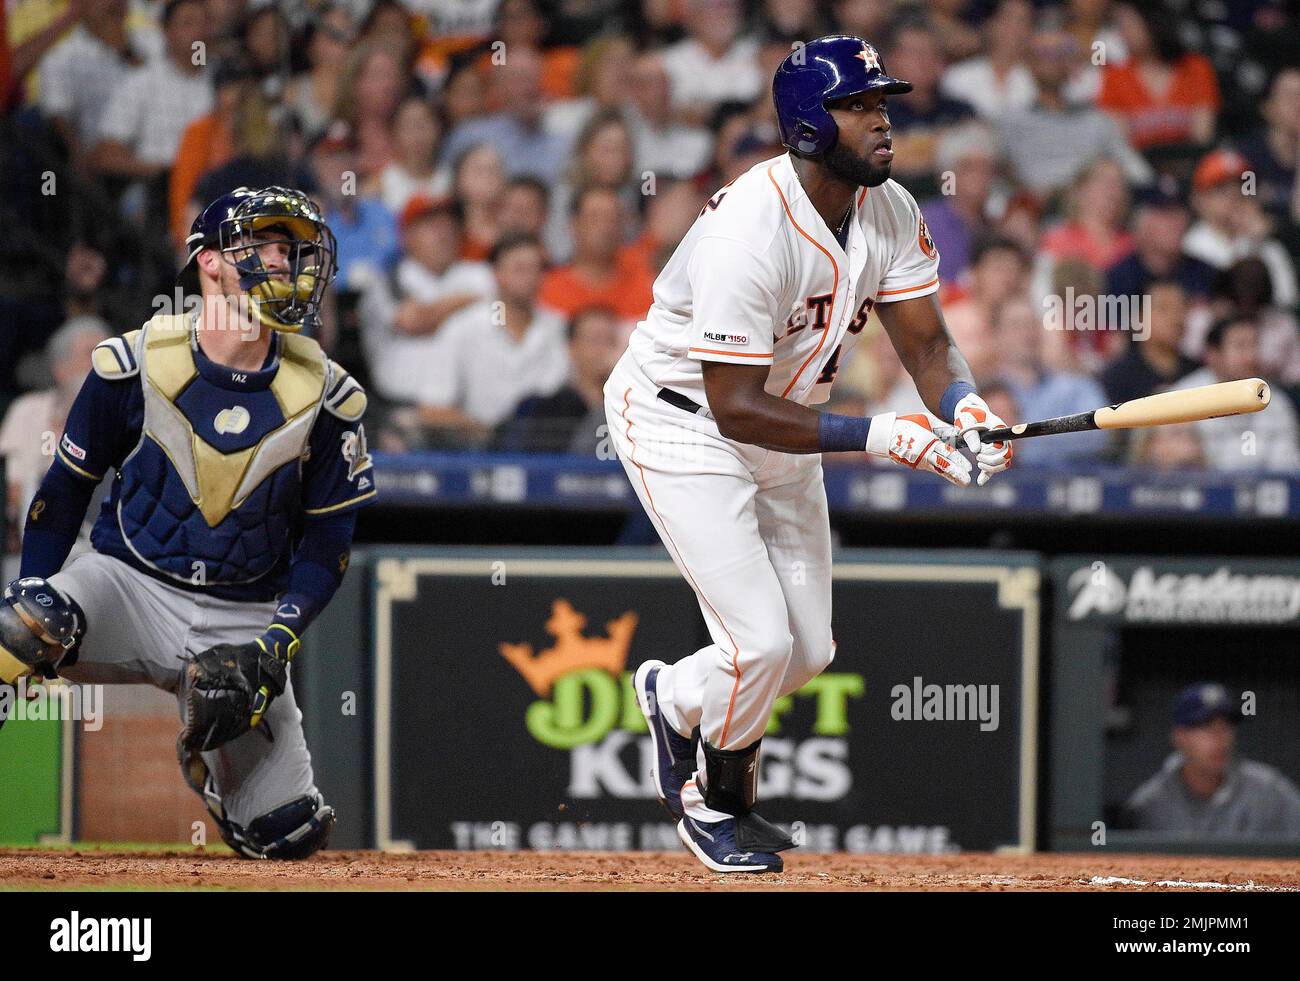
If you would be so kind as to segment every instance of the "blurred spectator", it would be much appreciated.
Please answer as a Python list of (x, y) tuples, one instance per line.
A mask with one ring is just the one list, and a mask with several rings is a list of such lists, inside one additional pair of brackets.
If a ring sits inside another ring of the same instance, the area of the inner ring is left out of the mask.
[(662, 57), (653, 51), (636, 58), (632, 73), (631, 95), (635, 104), (632, 124), (636, 147), (636, 170), (643, 173), (648, 171), (660, 178), (693, 178), (707, 169), (714, 145), (713, 135), (704, 127), (685, 124), (677, 121), (672, 112), (670, 82)]
[(6, 114), (21, 103), (24, 97), (39, 100), (39, 79), (35, 70), (47, 53), (63, 39), (68, 30), (87, 19), (97, 0), (69, 0), (60, 8), (50, 3), (0, 3), (0, 115)]
[(100, 121), (112, 93), (131, 67), (140, 64), (138, 54), (132, 47), (126, 26), (127, 0), (103, 0), (87, 7), (84, 20), (46, 54), (40, 65), (40, 109), (55, 126), (68, 148), (71, 159), (79, 166), (98, 141)]
[(1123, 123), (1130, 143), (1140, 150), (1177, 144), (1206, 144), (1213, 139), (1221, 95), (1211, 63), (1202, 55), (1188, 51), (1180, 39), (1178, 20), (1159, 4), (1119, 4), (1114, 15), (1128, 56), (1122, 64), (1108, 60), (1098, 98), (1099, 107), (1117, 116)]
[(283, 11), (272, 2), (250, 11), (243, 24), (243, 49), (263, 94), (270, 98), (278, 99), (283, 93), (290, 69), (290, 46), (291, 26)]
[[(1025, 419), (1039, 420), (1090, 410), (1106, 404), (1105, 393), (1095, 380), (1085, 375), (1052, 371), (1045, 364), (1042, 355), (1044, 328), (1042, 320), (1028, 300), (1012, 299), (1000, 306), (994, 315), (994, 336), (998, 351), (998, 377), (1011, 391)], [(1103, 430), (1026, 440), (1016, 447), (1017, 462), (1033, 466), (1053, 466), (1064, 462), (1099, 458), (1107, 448), (1108, 434)]]
[(1194, 684), (1182, 690), (1174, 705), (1171, 741), (1175, 749), (1156, 774), (1136, 789), (1126, 804), (1127, 822), (1137, 829), (1190, 835), (1247, 837), (1262, 835), (1285, 835), (1292, 838), (1300, 833), (1300, 793), (1292, 782), (1271, 766), (1235, 756), (1237, 726), (1244, 720), (1240, 708), (1221, 684)]
[(1116, 403), (1147, 396), (1162, 390), (1199, 367), (1199, 363), (1183, 354), (1180, 349), (1188, 316), (1187, 296), (1180, 283), (1172, 279), (1154, 281), (1148, 285), (1149, 311), (1145, 328), (1147, 335), (1144, 340), (1134, 339), (1123, 354), (1107, 366), (1099, 378), (1105, 389), (1108, 403)]
[(1128, 194), (1122, 171), (1114, 161), (1100, 157), (1092, 163), (1076, 182), (1067, 205), (1067, 220), (1049, 230), (1043, 235), (1042, 248), (1056, 259), (1079, 258), (1102, 270), (1108, 269), (1133, 251), (1134, 241), (1123, 225), (1128, 209)]
[(1206, 466), (1204, 452), (1198, 431), (1192, 423), (1144, 427), (1129, 431), (1130, 445), (1126, 460), (1129, 466), (1165, 474), (1179, 471), (1204, 470)]
[[(412, 30), (411, 15), (404, 0), (372, 0), (359, 28), (360, 42), (363, 46), (388, 50), (400, 64), (409, 64), (414, 54), (415, 42)], [(492, 17), (497, 4), (497, 0), (487, 2), (455, 3), (456, 13), (452, 15), (461, 18), (480, 16)], [(434, 9), (448, 5), (435, 4)]]
[(496, 287), (487, 264), (460, 260), (462, 231), (461, 218), (453, 199), (414, 197), (407, 204), (401, 216), (402, 258), (390, 274), (375, 281), (365, 292), (360, 304), (362, 343), (373, 388), (386, 399), (398, 403), (414, 403), (420, 395), (424, 378), (437, 369), (433, 362), (442, 356), (434, 335), (451, 315), (490, 296)]
[(655, 276), (661, 270), (694, 223), (708, 198), (707, 192), (703, 192), (692, 182), (691, 181), (659, 182), (656, 186), (655, 193), (647, 198), (646, 222), (642, 233), (633, 244), (633, 248), (640, 256), (640, 260)]
[(390, 140), (394, 153), (393, 159), (378, 176), (378, 192), (385, 205), (394, 213), (400, 213), (410, 199), (418, 195), (432, 197), (445, 192), (449, 182), (446, 175), (437, 171), (438, 146), (442, 136), (440, 120), (431, 103), (422, 96), (409, 96), (399, 106), (393, 118)]
[(975, 244), (968, 276), (963, 282), (951, 286), (942, 305), (944, 317), (950, 333), (971, 367), (977, 382), (991, 378), (996, 371), (999, 356), (993, 333), (994, 311), (1010, 300), (1027, 297), (1028, 257), (1016, 242), (1000, 236), (986, 236)]
[(625, 346), (625, 339), (617, 314), (608, 308), (593, 307), (578, 312), (568, 323), (568, 349), (570, 373), (568, 382), (550, 395), (532, 396), (520, 403), (513, 419), (503, 425), (497, 444), (498, 449), (559, 453), (564, 452), (594, 456), (605, 430), (603, 387)]
[(490, 143), (500, 154), (508, 176), (531, 175), (550, 183), (558, 179), (567, 160), (568, 141), (562, 136), (542, 128), (542, 62), (537, 53), (529, 50), (510, 50), (503, 64), (493, 68), (493, 81), (503, 107), (501, 111), (461, 122), (451, 130), (443, 150), (443, 161), (455, 161), (469, 148), (482, 143)]
[(91, 154), (89, 166), (106, 175), (130, 179), (155, 177), (173, 164), (181, 137), (189, 123), (211, 110), (213, 95), (203, 61), (198, 59), (194, 45), (207, 39), (207, 18), (204, 0), (170, 0), (163, 9), (162, 20), (167, 55), (130, 70), (114, 88), (100, 122), (99, 139)]
[[(1033, 5), (1027, 0), (1000, 0), (991, 16), (983, 25), (985, 53), (952, 65), (943, 75), (941, 90), (946, 97), (967, 102), (985, 119), (997, 120), (1005, 111), (1029, 109), (1037, 96), (1037, 88), (1032, 74), (1023, 62), (1033, 37), (1034, 23)], [(891, 62), (891, 71), (897, 70)]]
[[(760, 36), (767, 38), (791, 39), (795, 38), (812, 39), (832, 32), (818, 3), (813, 0), (764, 0), (758, 15), (758, 28)], [(786, 45), (787, 54), (790, 48)]]
[[(1195, 423), (1204, 445), (1207, 464), (1214, 469), (1224, 471), (1264, 470), (1273, 471), (1293, 471), (1300, 467), (1300, 429), (1289, 398), (1274, 397), (1267, 408), (1253, 414), (1226, 416)], [(1206, 336), (1204, 354), (1205, 366), (1189, 374), (1172, 387), (1180, 390), (1232, 380), (1254, 377), (1259, 374), (1259, 329), (1254, 321), (1240, 317), (1222, 319), (1213, 325)]]
[(525, 234), (541, 239), (545, 232), (549, 210), (549, 191), (546, 185), (535, 178), (524, 176), (514, 178), (506, 184), (500, 198), (500, 206), (497, 216), (499, 236), (503, 236)]
[[(453, 132), (463, 124), (483, 116), (486, 112), (487, 82), (472, 64), (465, 64), (451, 69), (442, 90), (442, 107), (446, 119), (448, 132)], [(443, 152), (446, 157), (445, 146)]]
[(536, 303), (545, 263), (545, 252), (538, 239), (522, 236), (501, 240), (490, 257), (496, 286), (494, 299), (473, 304), (447, 319), (437, 337), (437, 355), (421, 378), (419, 416), (424, 427), (482, 444), (493, 429), (512, 415), (521, 401), (530, 396), (551, 394), (564, 384), (569, 372), (565, 320)]
[(463, 211), (465, 233), (462, 244), (462, 257), (478, 261), (485, 260), (499, 237), (498, 221), (505, 183), (504, 167), (500, 152), (487, 142), (470, 148), (453, 164), (453, 193)]
[(571, 142), (595, 114), (604, 111), (623, 112), (636, 87), (632, 74), (635, 50), (631, 39), (618, 35), (606, 35), (591, 42), (584, 51), (573, 80), (574, 96), (554, 102), (545, 109), (542, 125), (547, 131)]
[(1062, 30), (1048, 29), (1036, 34), (1031, 48), (1030, 67), (1038, 87), (1038, 99), (1030, 109), (1008, 112), (1000, 122), (1000, 135), (1016, 181), (1044, 198), (1066, 187), (1097, 158), (1108, 157), (1119, 163), (1129, 183), (1147, 183), (1152, 177), (1151, 167), (1131, 148), (1118, 124), (1109, 116), (1094, 108), (1069, 102), (1064, 90), (1076, 52), (1072, 38)]
[(1104, 64), (1120, 64), (1127, 60), (1127, 53), (1121, 33), (1116, 25), (1112, 0), (1069, 0), (1066, 5), (1065, 28), (1072, 39), (1079, 55), (1077, 72), (1065, 88), (1068, 100), (1076, 102), (1094, 103), (1101, 89)]
[(1250, 193), (1250, 162), (1235, 152), (1215, 149), (1202, 159), (1194, 171), (1192, 204), (1197, 220), (1184, 237), (1183, 247), (1186, 252), (1216, 269), (1225, 269), (1241, 257), (1258, 256), (1268, 268), (1275, 302), (1280, 306), (1289, 307), (1297, 302), (1297, 286), (1295, 265), (1284, 246), (1271, 234), (1271, 223), (1261, 208), (1257, 197)]
[(974, 111), (969, 102), (944, 95), (939, 88), (943, 72), (943, 52), (937, 36), (926, 21), (912, 20), (901, 24), (894, 35), (891, 47), (884, 59), (890, 73), (913, 84), (913, 91), (904, 95), (890, 97), (888, 104), (895, 155), (893, 175), (912, 186), (919, 180), (932, 181), (938, 142), (948, 129), (974, 116)]
[[(169, 175), (169, 211), (171, 235), (178, 248), (184, 245), (193, 217), (187, 208), (202, 174), (227, 162), (234, 156), (241, 141), (236, 131), (243, 125), (269, 132), (268, 108), (254, 86), (254, 76), (249, 64), (240, 57), (218, 63), (213, 73), (215, 96), (212, 111), (191, 122), (181, 136), (174, 165)], [(266, 152), (266, 139), (257, 139), (261, 151)]]
[(1207, 264), (1184, 253), (1182, 245), (1189, 221), (1188, 211), (1176, 192), (1176, 183), (1170, 178), (1162, 178), (1139, 194), (1132, 221), (1134, 251), (1107, 269), (1106, 292), (1113, 296), (1139, 296), (1147, 293), (1151, 283), (1158, 279), (1174, 279), (1180, 283), (1189, 300), (1202, 302), (1208, 298), (1215, 271)]
[(347, 124), (337, 120), (318, 140), (311, 153), (312, 171), (326, 219), (337, 239), (339, 272), (336, 282), (340, 289), (361, 291), (389, 270), (398, 257), (398, 232), (396, 218), (378, 197), (359, 194), (357, 183), (357, 154)]
[(342, 3), (322, 3), (309, 21), (305, 45), (309, 68), (291, 79), (284, 94), (284, 103), (295, 116), (305, 139), (310, 142), (320, 135), (329, 124), (338, 100), (338, 87), (348, 59), (349, 46), (355, 37), (356, 26), (348, 7)]
[(653, 275), (635, 249), (623, 245), (626, 225), (625, 207), (616, 191), (593, 186), (580, 192), (574, 204), (571, 225), (574, 253), (571, 263), (547, 273), (539, 298), (540, 302), (568, 319), (587, 306), (608, 306), (624, 317), (641, 320), (652, 303)]
[(673, 107), (684, 122), (695, 124), (704, 123), (718, 105), (730, 101), (745, 103), (753, 102), (771, 81), (760, 75), (758, 63), (758, 42), (742, 34), (742, 12), (739, 0), (686, 0), (688, 37), (664, 49), (662, 53), (663, 64), (671, 80)]
[(640, 185), (634, 170), (634, 150), (631, 133), (622, 115), (616, 111), (606, 109), (592, 117), (578, 136), (563, 182), (553, 188), (551, 198), (551, 215), (546, 245), (553, 258), (563, 261), (572, 254), (572, 244), (566, 218), (570, 214), (577, 189), (602, 188), (618, 193), (630, 215), (635, 213), (640, 204)]
[(46, 348), (46, 355), (53, 380), (53, 387), (23, 394), (9, 406), (0, 425), (0, 452), (5, 462), (7, 524), (10, 531), (9, 551), (16, 550), (25, 510), (52, 461), (55, 442), (63, 430), (68, 412), (91, 366), (91, 353), (95, 345), (111, 336), (107, 324), (97, 317), (77, 316), (70, 319), (51, 336)]
[[(984, 38), (979, 29), (972, 24), (968, 17), (969, 0), (931, 0), (926, 13), (943, 45), (945, 61), (951, 65), (974, 57), (984, 48)], [(890, 12), (890, 4), (873, 0), (856, 0), (856, 2), (836, 4), (837, 8), (852, 7), (859, 10), (870, 11), (871, 20), (864, 26), (871, 28), (865, 33), (849, 30), (870, 40), (876, 37), (885, 26), (884, 21)]]
[(933, 237), (940, 245), (940, 278), (949, 283), (963, 277), (969, 267), (973, 242), (986, 228), (991, 217), (991, 198), (998, 161), (995, 138), (987, 128), (977, 123), (968, 123), (951, 129), (940, 139), (936, 151), (936, 167), (942, 194), (923, 202), (921, 209)]
[(372, 42), (359, 44), (351, 53), (340, 81), (334, 116), (349, 125), (357, 152), (358, 175), (364, 179), (376, 178), (392, 159), (394, 151), (391, 135), (391, 125), (398, 106), (413, 84), (409, 69), (392, 51)]
[(1252, 257), (1240, 260), (1216, 275), (1209, 305), (1190, 318), (1183, 348), (1194, 356), (1203, 350), (1205, 334), (1217, 319), (1237, 315), (1254, 321), (1259, 327), (1259, 372), (1288, 385), (1300, 384), (1300, 328), (1294, 313), (1275, 304), (1269, 271), (1260, 259)]
[(490, 71), (495, 50), (503, 51), (507, 59), (515, 52), (527, 50), (537, 53), (542, 63), (541, 93), (546, 101), (571, 98), (574, 88), (574, 78), (579, 62), (579, 52), (571, 46), (542, 46), (548, 32), (548, 22), (535, 0), (501, 0), (497, 10), (494, 46), (498, 40), (502, 46), (485, 53), (479, 60), (480, 71)]
[(1297, 160), (1300, 155), (1300, 66), (1281, 70), (1274, 78), (1267, 97), (1262, 106), (1264, 125), (1238, 143), (1241, 153), (1252, 165), (1256, 181), (1255, 188), (1261, 207), (1277, 222), (1300, 223), (1300, 185), (1297, 181)]

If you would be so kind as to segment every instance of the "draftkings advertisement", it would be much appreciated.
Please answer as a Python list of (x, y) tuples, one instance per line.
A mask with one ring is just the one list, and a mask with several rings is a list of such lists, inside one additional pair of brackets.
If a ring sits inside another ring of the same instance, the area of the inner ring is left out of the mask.
[[(423, 849), (656, 850), (680, 848), (671, 820), (658, 803), (650, 777), (651, 742), (633, 693), (631, 675), (645, 659), (673, 662), (711, 643), (693, 592), (670, 562), (571, 558), (455, 560), (422, 557), (380, 559), (375, 575), (377, 690), (383, 751), (377, 754), (390, 839)], [(1028, 561), (937, 565), (905, 557), (837, 562), (833, 596), (836, 655), (827, 671), (776, 703), (762, 743), (757, 810), (810, 851), (942, 853), (1030, 845), (1033, 833), (1033, 775), (1037, 652), (1028, 626), (1038, 622), (1038, 570)]]

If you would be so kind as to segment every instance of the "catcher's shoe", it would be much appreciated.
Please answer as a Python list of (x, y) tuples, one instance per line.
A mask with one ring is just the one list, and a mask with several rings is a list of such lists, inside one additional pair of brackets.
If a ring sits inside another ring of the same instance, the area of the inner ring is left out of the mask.
[(641, 664), (634, 676), (633, 683), (640, 709), (647, 722), (655, 750), (652, 763), (652, 776), (659, 800), (675, 821), (680, 821), (684, 814), (681, 798), (682, 787), (696, 769), (696, 763), (693, 740), (682, 736), (669, 725), (658, 708), (656, 685), (660, 669), (666, 666), (662, 661), (652, 660)]
[[(787, 838), (785, 843), (763, 836), (766, 840), (743, 848), (738, 841), (738, 820), (732, 817), (718, 822), (705, 822), (686, 816), (677, 825), (678, 835), (687, 848), (708, 868), (715, 872), (726, 873), (742, 872), (759, 873), (783, 871), (783, 861), (775, 850), (793, 845)], [(760, 817), (759, 822), (770, 828)], [(775, 849), (768, 852), (762, 848)]]

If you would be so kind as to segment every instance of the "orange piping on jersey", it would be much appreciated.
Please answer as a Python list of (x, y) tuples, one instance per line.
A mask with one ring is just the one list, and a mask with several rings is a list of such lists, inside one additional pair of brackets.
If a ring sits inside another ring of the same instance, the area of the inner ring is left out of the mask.
[(812, 361), (816, 359), (822, 348), (827, 335), (831, 332), (834, 324), (834, 307), (838, 292), (838, 284), (839, 274), (838, 265), (831, 254), (799, 225), (793, 216), (784, 195), (772, 174), (774, 166), (769, 167), (767, 173), (772, 184), (781, 200), (786, 215), (799, 233), (825, 255), (832, 266), (834, 273), (832, 297), (826, 326), (815, 350), (801, 366), (783, 392), (782, 397), (787, 397), (804, 371)]
[(912, 292), (916, 290), (927, 288), (940, 282), (938, 276), (928, 282), (911, 287), (899, 289), (879, 291), (877, 296), (897, 295), (898, 294)]
[(719, 355), (731, 357), (758, 358), (772, 358), (775, 352), (759, 353), (753, 353), (724, 351), (691, 347), (688, 352), (695, 353), (701, 353)]
[(860, 207), (865, 199), (869, 188), (863, 187), (861, 191), (858, 196), (857, 202), (857, 206)]
[(667, 525), (657, 510), (647, 483), (644, 469), (635, 459), (636, 444), (630, 433), (632, 423), (629, 416), (631, 385), (624, 394), (625, 408), (621, 414), (626, 423), (625, 435), (632, 447), (630, 460), (637, 468), (651, 509), (668, 542), (696, 593), (717, 619), (732, 646), (733, 653), (732, 664), (736, 673), (736, 677), (721, 735), (719, 750), (726, 747), (726, 737), (741, 679), (741, 673), (738, 662), (739, 651), (735, 641), (725, 623), (696, 582), (673, 539)]

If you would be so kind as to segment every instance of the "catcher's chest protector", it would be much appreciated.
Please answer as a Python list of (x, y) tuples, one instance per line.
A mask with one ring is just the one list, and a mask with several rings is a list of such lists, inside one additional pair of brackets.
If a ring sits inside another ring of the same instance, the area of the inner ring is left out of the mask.
[(137, 348), (141, 356), (140, 380), (144, 396), (144, 423), (140, 441), (122, 465), (117, 517), (121, 534), (137, 558), (162, 573), (187, 582), (213, 585), (253, 581), (273, 569), (301, 512), (300, 491), (301, 465), (308, 452), (308, 439), (322, 403), (328, 370), (325, 356), (310, 338), (281, 333), (279, 359), (269, 367), (256, 372), (237, 372), (196, 355), (185, 316), (157, 316), (146, 324)]

